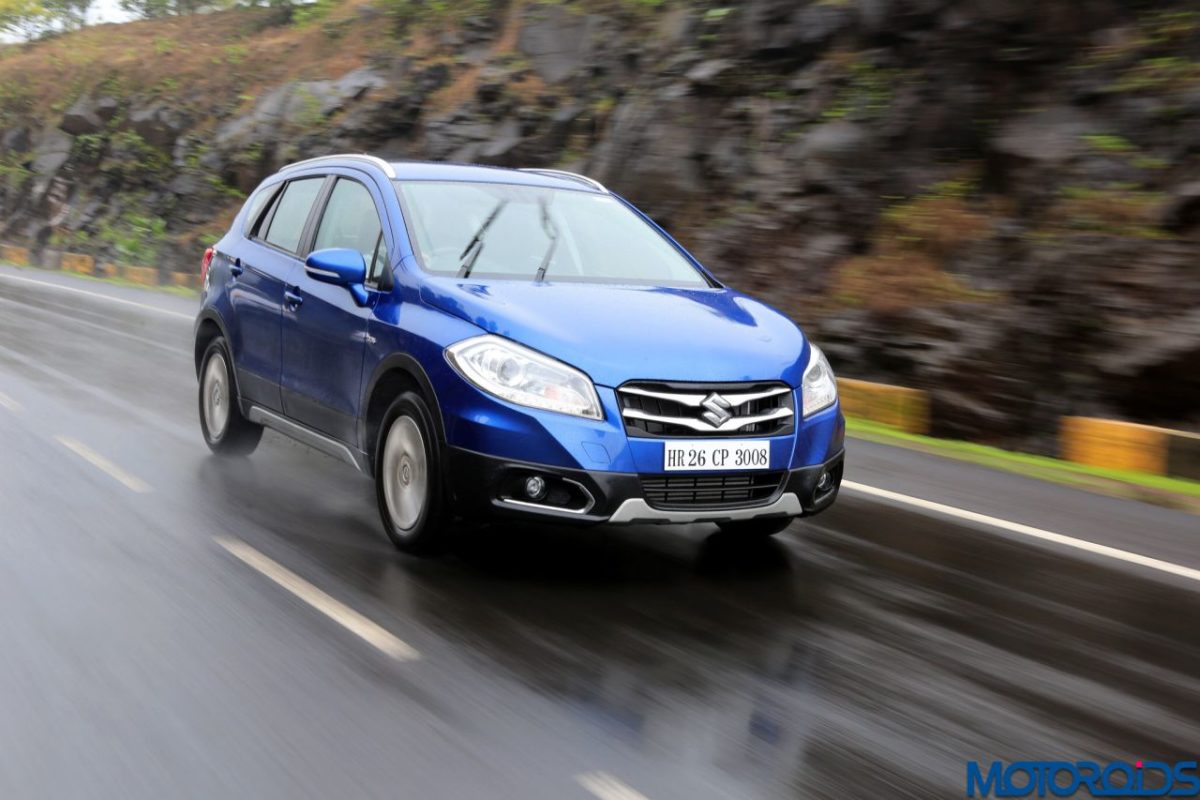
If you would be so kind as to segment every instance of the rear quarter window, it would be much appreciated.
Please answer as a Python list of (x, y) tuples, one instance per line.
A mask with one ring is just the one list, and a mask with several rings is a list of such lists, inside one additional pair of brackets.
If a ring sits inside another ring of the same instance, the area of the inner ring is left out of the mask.
[(258, 231), (258, 224), (269, 204), (281, 188), (279, 184), (260, 188), (250, 197), (246, 204), (246, 212), (243, 223), (243, 233), (247, 236), (255, 236)]

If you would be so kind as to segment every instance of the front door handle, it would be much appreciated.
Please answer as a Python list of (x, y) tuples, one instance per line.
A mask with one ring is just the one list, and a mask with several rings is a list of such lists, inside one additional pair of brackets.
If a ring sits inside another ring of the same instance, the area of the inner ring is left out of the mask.
[(285, 303), (289, 309), (293, 310), (299, 307), (303, 302), (303, 296), (296, 290), (287, 289), (284, 294)]

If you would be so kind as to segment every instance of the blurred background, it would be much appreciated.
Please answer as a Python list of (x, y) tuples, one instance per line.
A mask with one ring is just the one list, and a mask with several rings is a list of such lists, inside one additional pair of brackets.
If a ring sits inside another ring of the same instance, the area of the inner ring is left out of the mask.
[[(371, 0), (217, 9), (187, 0), (122, 0), (92, 7), (87, 0), (0, 0), (0, 23), (16, 43), (0, 47), (0, 240), (59, 250), (195, 273), (201, 251), (219, 236), (249, 189), (285, 162), (335, 151), (366, 151), (392, 157), (567, 168), (591, 174), (648, 211), (725, 280), (784, 309), (825, 346), (839, 374), (929, 390), (934, 433), (1049, 454), (1063, 414), (1112, 417), (1195, 429), (1200, 417), (1200, 13), (1191, 2), (1092, 0), (756, 0), (731, 4), (704, 0)], [(142, 20), (84, 27), (84, 19)]]
[[(967, 762), (1058, 759), (1195, 761), (1200, 735), (1200, 548), (1200, 11), (1193, 0), (347, 0), (212, 5), (194, 0), (0, 0), (0, 797), (493, 797), (605, 800), (963, 797)], [(730, 539), (711, 525), (575, 530), (502, 527), (460, 532), (446, 557), (421, 561), (396, 554), (380, 532), (371, 480), (270, 431), (250, 460), (214, 459), (197, 430), (193, 328), (201, 259), (259, 181), (289, 161), (336, 152), (584, 171), (649, 212), (725, 281), (783, 309), (830, 354), (849, 419), (845, 483), (835, 507), (767, 542)]]

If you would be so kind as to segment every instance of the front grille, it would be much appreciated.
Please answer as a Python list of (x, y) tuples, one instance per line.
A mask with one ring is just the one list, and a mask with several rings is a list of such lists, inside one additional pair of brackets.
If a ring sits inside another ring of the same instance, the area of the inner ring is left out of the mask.
[(772, 436), (790, 434), (794, 428), (794, 392), (785, 384), (776, 382), (704, 384), (638, 381), (625, 384), (617, 390), (627, 435), (643, 438), (678, 438)]
[(644, 496), (650, 506), (661, 509), (742, 507), (762, 504), (770, 500), (778, 491), (786, 475), (780, 471), (719, 475), (693, 475), (689, 476), (639, 475)]

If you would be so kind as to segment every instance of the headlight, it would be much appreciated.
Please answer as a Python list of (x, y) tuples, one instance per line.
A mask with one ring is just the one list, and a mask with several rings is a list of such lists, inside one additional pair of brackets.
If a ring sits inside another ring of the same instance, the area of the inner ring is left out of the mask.
[(828, 362), (822, 351), (816, 346), (810, 344), (810, 359), (803, 376), (801, 389), (803, 404), (803, 416), (808, 417), (832, 405), (837, 399), (837, 390), (836, 379)]
[(446, 349), (447, 359), (470, 383), (487, 392), (515, 404), (594, 419), (603, 419), (603, 413), (594, 386), (588, 377), (570, 366), (508, 340), (494, 335), (483, 335), (456, 343)]

